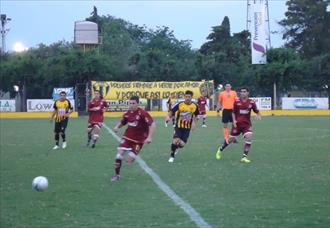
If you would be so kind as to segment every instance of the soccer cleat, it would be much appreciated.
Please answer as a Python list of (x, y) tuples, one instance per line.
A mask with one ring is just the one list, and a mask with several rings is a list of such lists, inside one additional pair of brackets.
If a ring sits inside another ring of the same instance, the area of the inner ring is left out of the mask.
[(167, 129), (168, 125), (165, 121), (165, 126)]
[(91, 148), (95, 148), (95, 144), (92, 144)]
[(173, 124), (173, 128), (175, 128), (175, 124)]
[(63, 142), (62, 144), (62, 148), (65, 149), (67, 146), (67, 142)]
[(248, 159), (246, 158), (248, 157), (243, 157), (240, 161), (243, 163), (249, 163), (252, 162)]
[(221, 159), (222, 152), (220, 148), (221, 147), (219, 147), (216, 153), (216, 159), (219, 160)]
[(202, 128), (206, 128), (208, 126), (204, 124), (203, 123)]
[(58, 145), (56, 145), (51, 149), (56, 150), (60, 148)]
[(115, 182), (120, 180), (120, 175), (116, 175), (111, 178), (111, 182)]
[(88, 140), (86, 146), (88, 147), (90, 144), (90, 140)]
[(170, 157), (168, 161), (169, 163), (173, 163), (174, 161), (174, 157)]

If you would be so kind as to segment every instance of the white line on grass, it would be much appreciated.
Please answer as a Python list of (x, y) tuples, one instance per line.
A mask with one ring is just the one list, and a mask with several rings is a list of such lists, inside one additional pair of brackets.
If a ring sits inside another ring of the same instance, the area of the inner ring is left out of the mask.
[[(211, 227), (201, 216), (190, 204), (186, 202), (180, 197), (164, 182), (161, 179), (145, 162), (143, 159), (138, 156), (137, 155), (136, 160), (140, 166), (146, 173), (150, 175), (153, 180), (164, 193), (174, 201), (174, 203), (184, 210), (184, 211), (198, 227), (205, 228)], [(104, 124), (103, 125), (105, 128), (118, 142), (122, 139), (112, 131), (109, 127)]]

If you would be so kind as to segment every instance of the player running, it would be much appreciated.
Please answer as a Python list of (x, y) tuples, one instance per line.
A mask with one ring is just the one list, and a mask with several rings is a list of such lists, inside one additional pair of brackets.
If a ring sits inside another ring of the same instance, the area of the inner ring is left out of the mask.
[(99, 137), (101, 127), (102, 127), (103, 122), (104, 118), (103, 113), (107, 110), (108, 106), (107, 102), (101, 97), (100, 92), (99, 90), (95, 90), (94, 93), (94, 97), (88, 104), (89, 119), (88, 120), (87, 133), (88, 137), (87, 142), (87, 146), (89, 146), (91, 141), (92, 141), (92, 148), (95, 148), (95, 145)]
[(202, 96), (199, 97), (197, 101), (199, 113), (197, 117), (197, 119), (203, 118), (201, 119), (203, 119), (202, 126), (203, 128), (207, 127), (206, 122), (206, 113), (207, 99), (207, 95), (205, 91), (203, 91)]
[[(172, 108), (176, 102), (175, 93), (172, 93), (167, 102), (168, 113), (169, 112), (170, 112)], [(172, 120), (172, 124), (174, 128), (175, 126), (175, 119), (173, 115)], [(169, 120), (165, 120), (165, 127), (169, 126), (168, 125)]]
[(60, 94), (60, 98), (54, 102), (53, 108), (54, 110), (52, 113), (50, 120), (52, 122), (55, 116), (55, 126), (54, 130), (55, 136), (55, 145), (52, 150), (56, 150), (60, 148), (59, 146), (60, 134), (62, 138), (62, 147), (64, 150), (67, 146), (65, 131), (67, 127), (69, 117), (73, 110), (73, 106), (72, 108), (70, 101), (66, 98), (66, 92), (61, 90)]
[(110, 181), (114, 182), (120, 180), (120, 171), (125, 152), (127, 152), (127, 155), (125, 161), (132, 164), (142, 148), (143, 144), (147, 144), (151, 143), (156, 127), (155, 123), (149, 113), (138, 107), (139, 103), (139, 97), (134, 96), (129, 99), (129, 111), (125, 112), (121, 119), (113, 129), (114, 132), (117, 133), (121, 127), (127, 124), (128, 126), (120, 142), (115, 160), (115, 174)]
[(228, 139), (225, 139), (223, 143), (219, 148), (215, 156), (220, 159), (221, 157), (221, 153), (229, 144), (233, 143), (238, 135), (243, 134), (245, 142), (243, 153), (243, 157), (241, 158), (241, 162), (246, 163), (250, 163), (250, 161), (247, 157), (251, 147), (252, 141), (252, 127), (250, 115), (252, 109), (256, 114), (259, 121), (261, 118), (260, 112), (257, 108), (256, 104), (253, 100), (249, 99), (249, 89), (246, 87), (242, 87), (240, 91), (240, 99), (236, 100), (234, 104), (233, 115), (232, 113), (233, 122), (233, 126), (230, 133)]
[(170, 120), (176, 114), (176, 123), (172, 142), (171, 147), (171, 153), (168, 162), (173, 163), (174, 161), (175, 155), (178, 148), (183, 148), (187, 142), (190, 132), (190, 130), (195, 128), (195, 124), (196, 118), (199, 113), (197, 104), (192, 102), (193, 92), (188, 90), (185, 93), (185, 100), (177, 103), (171, 110), (167, 115), (166, 120)]

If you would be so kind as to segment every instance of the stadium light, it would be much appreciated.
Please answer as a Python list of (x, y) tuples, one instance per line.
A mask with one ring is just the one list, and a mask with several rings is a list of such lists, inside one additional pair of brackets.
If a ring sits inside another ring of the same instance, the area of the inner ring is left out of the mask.
[(14, 85), (13, 88), (15, 92), (19, 92), (19, 86), (18, 85)]

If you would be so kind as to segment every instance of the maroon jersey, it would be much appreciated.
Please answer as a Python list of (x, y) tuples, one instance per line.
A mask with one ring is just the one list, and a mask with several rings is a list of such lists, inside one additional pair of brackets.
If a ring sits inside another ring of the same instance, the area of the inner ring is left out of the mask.
[(146, 138), (147, 138), (149, 131), (149, 127), (153, 122), (153, 120), (149, 113), (140, 108), (139, 108), (135, 111), (128, 110), (126, 113), (125, 112), (121, 120), (122, 125), (128, 125), (128, 126), (123, 136), (124, 139), (130, 140), (134, 142), (143, 143)]
[[(88, 105), (89, 118), (88, 122), (91, 123), (102, 123), (104, 118), (103, 115), (104, 111), (103, 110), (104, 108), (108, 108), (108, 105), (106, 101), (102, 99), (97, 99), (99, 100), (93, 99)], [(98, 107), (100, 108), (97, 110), (93, 110), (91, 109), (95, 108)]]
[(198, 106), (198, 110), (201, 112), (205, 112), (206, 111), (207, 99), (206, 97), (202, 96), (200, 96), (197, 101)]
[(257, 108), (256, 104), (253, 100), (249, 99), (245, 102), (244, 102), (240, 99), (239, 99), (234, 102), (234, 107), (233, 111), (235, 115), (235, 118), (237, 122), (237, 126), (252, 126), (250, 118), (251, 114), (251, 110), (252, 110), (256, 113), (259, 113), (259, 111)]

